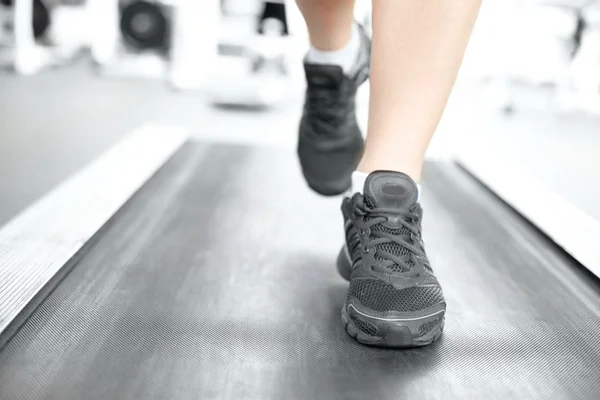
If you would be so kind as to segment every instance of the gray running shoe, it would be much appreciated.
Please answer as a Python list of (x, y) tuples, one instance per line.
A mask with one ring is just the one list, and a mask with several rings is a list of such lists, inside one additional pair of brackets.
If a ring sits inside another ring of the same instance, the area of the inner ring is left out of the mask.
[(371, 345), (389, 347), (409, 347), (427, 345), (438, 339), (443, 330), (446, 305), (441, 287), (433, 272), (424, 249), (421, 234), (422, 210), (418, 202), (418, 188), (414, 181), (406, 175), (398, 172), (376, 171), (369, 175), (365, 183), (363, 195), (357, 193), (351, 198), (344, 199), (342, 208), (345, 224), (346, 244), (338, 256), (338, 270), (343, 277), (350, 281), (347, 299), (342, 311), (342, 319), (348, 333), (362, 343)]
[(371, 44), (370, 39), (361, 27), (361, 47), (352, 71), (346, 76), (340, 66), (305, 63), (304, 66), (307, 83), (307, 87), (303, 115), (300, 122), (298, 146), (298, 153), (304, 177), (311, 188), (322, 195), (330, 196), (341, 194), (349, 188), (351, 183), (351, 174), (355, 169), (363, 152), (364, 142), (357, 122), (355, 98), (358, 87), (369, 77)]

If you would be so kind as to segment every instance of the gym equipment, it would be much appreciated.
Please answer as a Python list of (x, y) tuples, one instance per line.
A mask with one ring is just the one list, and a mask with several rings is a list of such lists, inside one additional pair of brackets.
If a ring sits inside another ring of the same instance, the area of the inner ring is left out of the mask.
[[(445, 332), (439, 342), (422, 349), (386, 350), (362, 346), (346, 335), (339, 318), (348, 285), (335, 270), (335, 258), (342, 240), (338, 200), (328, 201), (312, 194), (304, 185), (293, 150), (193, 142), (186, 143), (139, 189), (131, 183), (133, 196), (97, 230), (89, 232), (92, 241), (74, 248), (72, 258), (8, 327), (0, 357), (0, 398), (5, 399), (254, 399), (488, 399), (492, 400), (540, 398), (584, 400), (600, 399), (600, 282), (455, 164), (427, 163), (422, 181), (426, 247), (448, 301)], [(1, 243), (18, 243), (0, 253), (0, 272), (6, 273), (6, 256), (26, 281), (25, 271), (44, 272), (28, 261), (34, 256), (52, 264), (53, 246), (66, 246), (65, 239), (81, 240), (81, 220), (98, 219), (92, 214), (114, 197), (112, 191), (82, 204), (56, 219), (56, 235), (51, 223), (34, 229), (30, 236), (21, 224), (13, 225), (19, 241)], [(146, 159), (152, 140), (131, 144), (131, 155), (119, 153), (122, 164), (108, 165), (116, 178)], [(15, 298), (23, 294), (5, 281)], [(13, 304), (6, 291), (0, 305)], [(122, 183), (110, 181), (109, 186), (121, 191)], [(89, 192), (66, 186), (79, 196)], [(70, 233), (68, 220), (79, 220)], [(88, 188), (105, 187), (89, 180)], [(100, 168), (92, 176), (106, 177)]]
[(155, 3), (144, 1), (136, 1), (125, 6), (121, 13), (120, 27), (123, 37), (127, 43), (135, 48), (140, 50), (159, 49), (164, 50), (168, 45), (169, 23), (164, 13), (163, 7)]
[[(44, 3), (40, 0), (33, 0), (33, 9), (32, 22), (34, 37), (38, 39), (44, 36), (51, 23), (50, 13), (48, 9)], [(12, 0), (1, 0), (0, 3), (1, 4), (8, 7), (13, 7), (14, 1)]]
[(6, 45), (10, 45), (12, 37), (13, 25), (12, 16), (13, 18), (13, 13), (10, 9), (3, 5), (0, 5), (0, 46)]
[(173, 10), (173, 36), (169, 58), (169, 82), (172, 88), (179, 90), (194, 90), (203, 88), (210, 80), (209, 75), (214, 71), (218, 56), (218, 51), (220, 39), (221, 9), (221, 4), (215, 0), (208, 1), (194, 1), (180, 2)]
[(290, 91), (289, 51), (286, 47), (290, 38), (286, 12), (286, 4), (279, 2), (264, 2), (261, 12), (257, 15), (256, 36), (251, 40), (247, 40), (237, 57), (229, 57), (231, 63), (237, 63), (238, 68), (236, 73), (224, 70), (220, 75), (214, 77), (213, 83), (209, 88), (211, 100), (215, 105), (251, 108), (268, 108), (280, 103)]
[(285, 36), (289, 35), (289, 31), (286, 13), (286, 3), (266, 1), (264, 3), (263, 10), (258, 21), (258, 25), (257, 32), (261, 35), (271, 35), (275, 34), (281, 36)]
[(90, 19), (96, 18), (85, 5), (57, 5), (52, 8), (52, 17), (53, 23), (49, 29), (47, 35), (48, 40), (54, 47), (77, 48), (82, 48), (90, 45), (91, 39)]
[(105, 76), (113, 76), (167, 80), (172, 88), (179, 90), (199, 89), (205, 82), (208, 71), (213, 69), (213, 62), (217, 56), (219, 36), (220, 4), (218, 0), (195, 1), (166, 1), (157, 2), (137, 1), (123, 5), (120, 10), (118, 0), (93, 0), (94, 15), (99, 15), (102, 20), (102, 27), (107, 27), (102, 33), (96, 35), (91, 48), (92, 56), (98, 67), (98, 71)]
[(88, 7), (91, 2), (104, 0), (69, 1), (69, 5), (53, 0), (26, 0), (20, 1), (0, 0), (12, 7), (6, 24), (10, 25), (10, 30), (0, 41), (6, 43), (2, 56), (3, 63), (20, 75), (25, 76), (33, 75), (49, 67), (59, 67), (70, 63), (79, 57), (85, 54), (84, 50), (91, 47), (92, 37), (98, 36), (96, 29), (99, 25), (97, 13), (90, 12)]
[(97, 15), (101, 22), (92, 40), (91, 50), (92, 58), (98, 68), (97, 71), (104, 76), (155, 79), (164, 80), (168, 74), (170, 58), (172, 54), (172, 31), (177, 32), (177, 23), (173, 21), (173, 11), (177, 14), (179, 9), (198, 2), (177, 2), (151, 1), (137, 0), (124, 3), (118, 0), (94, 0), (91, 5), (93, 9), (92, 15)]
[(51, 23), (50, 19), (50, 15), (49, 11), (41, 0), (33, 0), (34, 11), (33, 16), (33, 29), (35, 38), (40, 38), (44, 35)]
[(212, 84), (207, 87), (212, 102), (216, 105), (260, 109), (266, 109), (278, 105), (289, 93), (291, 84), (289, 71), (288, 60), (284, 54), (272, 54), (246, 49), (243, 56), (235, 60), (229, 57), (232, 64), (239, 68), (231, 67), (230, 71), (224, 69), (224, 73), (214, 76)]

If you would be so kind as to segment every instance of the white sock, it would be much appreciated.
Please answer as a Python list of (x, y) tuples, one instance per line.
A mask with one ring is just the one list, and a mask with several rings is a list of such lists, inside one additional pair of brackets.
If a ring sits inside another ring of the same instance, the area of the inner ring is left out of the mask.
[(360, 48), (361, 42), (359, 29), (357, 25), (353, 24), (351, 37), (349, 42), (343, 48), (333, 51), (323, 51), (311, 46), (305, 57), (306, 62), (314, 64), (328, 64), (341, 66), (345, 74), (350, 72), (356, 61)]
[[(369, 174), (362, 172), (358, 171), (354, 171), (351, 176), (351, 186), (349, 190), (345, 194), (346, 197), (352, 197), (356, 193), (363, 194), (365, 182)], [(417, 201), (419, 201), (421, 193), (421, 188), (420, 184), (417, 184), (418, 192), (418, 196)]]
[(351, 176), (351, 187), (349, 191), (351, 192), (350, 197), (355, 193), (359, 193), (363, 194), (364, 186), (366, 180), (369, 174), (367, 173), (362, 172), (358, 171), (354, 171)]

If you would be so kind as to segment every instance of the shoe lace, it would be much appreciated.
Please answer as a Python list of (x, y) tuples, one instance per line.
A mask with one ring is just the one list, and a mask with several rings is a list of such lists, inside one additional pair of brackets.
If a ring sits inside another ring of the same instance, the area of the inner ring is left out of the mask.
[[(380, 261), (379, 265), (375, 265), (371, 268), (380, 272), (389, 272), (389, 270), (408, 272), (412, 275), (420, 275), (412, 269), (420, 260), (425, 268), (430, 269), (429, 261), (424, 256), (424, 251), (420, 237), (420, 216), (415, 205), (406, 210), (401, 210), (393, 208), (372, 207), (363, 200), (362, 196), (357, 196), (354, 206), (354, 211), (357, 215), (365, 217), (365, 230), (359, 230), (364, 239), (364, 249), (368, 252), (374, 249), (376, 258)], [(390, 215), (396, 217), (400, 227), (392, 230), (382, 224), (387, 221)], [(395, 244), (405, 251), (391, 251), (389, 244)]]
[(309, 120), (319, 123), (324, 123), (333, 127), (339, 127), (346, 119), (346, 114), (351, 108), (349, 106), (353, 96), (345, 95), (341, 88), (313, 88), (307, 91), (307, 113), (312, 116)]

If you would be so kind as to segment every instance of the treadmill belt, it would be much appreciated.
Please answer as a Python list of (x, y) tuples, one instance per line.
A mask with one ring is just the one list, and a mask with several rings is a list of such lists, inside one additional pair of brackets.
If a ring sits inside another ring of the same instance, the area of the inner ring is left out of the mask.
[(0, 399), (328, 399), (600, 399), (600, 291), (598, 281), (582, 270), (513, 212), (452, 164), (427, 163), (423, 183), (424, 237), (431, 262), (443, 286), (448, 304), (445, 330), (440, 341), (426, 348), (399, 350), (365, 347), (349, 337), (339, 322), (348, 284), (336, 272), (335, 259), (343, 238), (340, 198), (319, 198), (305, 187), (293, 153), (273, 149), (188, 142), (117, 214), (91, 248), (31, 315), (0, 353)]

